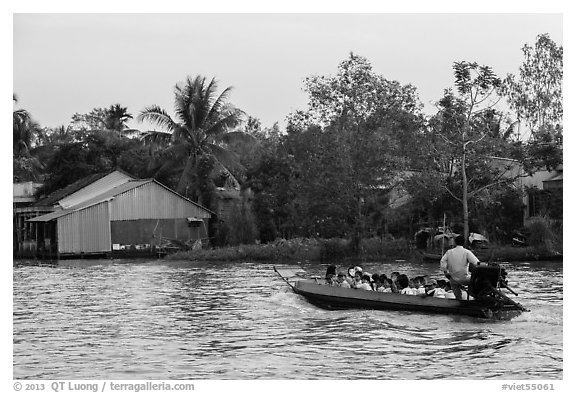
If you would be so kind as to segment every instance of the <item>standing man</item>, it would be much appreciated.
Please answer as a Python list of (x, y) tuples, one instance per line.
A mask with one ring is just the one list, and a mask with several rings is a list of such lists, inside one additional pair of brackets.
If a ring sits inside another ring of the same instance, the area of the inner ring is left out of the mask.
[(456, 298), (457, 299), (462, 300), (462, 296), (461, 285), (468, 285), (470, 282), (470, 276), (469, 267), (472, 271), (475, 265), (481, 261), (469, 250), (463, 247), (465, 241), (464, 236), (458, 235), (455, 239), (456, 246), (445, 253), (441, 259), (440, 266), (446, 276), (450, 281), (451, 287)]

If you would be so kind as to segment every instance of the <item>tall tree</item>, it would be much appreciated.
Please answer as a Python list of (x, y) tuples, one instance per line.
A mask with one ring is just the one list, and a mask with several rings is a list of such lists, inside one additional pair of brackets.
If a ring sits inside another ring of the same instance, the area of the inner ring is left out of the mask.
[(138, 130), (130, 129), (127, 124), (128, 121), (134, 117), (129, 113), (127, 108), (122, 106), (119, 104), (114, 104), (107, 108), (95, 108), (86, 114), (75, 113), (72, 117), (72, 128), (77, 129), (86, 130), (90, 131), (95, 130), (100, 130), (113, 131), (122, 134), (134, 134), (138, 132)]
[(198, 165), (200, 157), (209, 156), (214, 162), (216, 170), (226, 173), (231, 183), (238, 183), (232, 173), (239, 168), (238, 157), (226, 148), (226, 144), (234, 140), (243, 139), (252, 139), (246, 133), (232, 130), (241, 123), (243, 112), (226, 102), (232, 87), (225, 88), (219, 95), (217, 91), (217, 83), (214, 78), (208, 81), (202, 76), (198, 76), (193, 79), (188, 77), (183, 84), (177, 84), (174, 90), (176, 119), (172, 118), (165, 110), (156, 105), (145, 107), (137, 117), (138, 121), (148, 121), (164, 129), (164, 139), (169, 136), (169, 144), (158, 152), (154, 161), (157, 176), (175, 174), (178, 178), (176, 190), (180, 193), (187, 194), (188, 188), (193, 193), (192, 197), (200, 198), (198, 191), (205, 180), (198, 177)]
[[(469, 156), (485, 149), (485, 154), (493, 150), (493, 146), (486, 151), (486, 146), (491, 142), (491, 138), (494, 134), (494, 107), (499, 99), (498, 90), (501, 85), (501, 81), (489, 66), (482, 66), (475, 62), (463, 62), (454, 62), (453, 68), (455, 79), (456, 95), (449, 88), (439, 103), (439, 113), (431, 122), (437, 133), (445, 142), (450, 160), (457, 168), (460, 179), (456, 184), (447, 183), (446, 190), (461, 203), (464, 237), (468, 239), (469, 231), (469, 200), (473, 195), (486, 189), (491, 184), (486, 175), (489, 166), (479, 166), (480, 160), (469, 161)], [(477, 188), (471, 194), (470, 187), (473, 181), (478, 183)], [(454, 191), (454, 186), (458, 187), (458, 183), (461, 188), (460, 197)], [(496, 182), (505, 181), (504, 177), (500, 176)]]
[(536, 42), (533, 47), (526, 44), (522, 49), (524, 56), (524, 61), (520, 68), (518, 77), (509, 73), (504, 82), (503, 90), (519, 121), (518, 124), (527, 124), (529, 131), (529, 137), (527, 143), (527, 153), (524, 160), (525, 168), (529, 173), (542, 168), (553, 169), (562, 163), (563, 137), (563, 47), (558, 45), (546, 34), (541, 34), (536, 37)]
[[(17, 109), (13, 111), (13, 152), (14, 156), (30, 156), (30, 151), (40, 132), (40, 127), (32, 118), (29, 112), (24, 109)], [(16, 105), (18, 101), (16, 95), (13, 95), (13, 101)]]
[(93, 174), (107, 172), (117, 168), (121, 168), (137, 176), (145, 175), (143, 168), (148, 162), (141, 162), (147, 159), (145, 152), (140, 151), (142, 145), (137, 139), (129, 138), (113, 133), (104, 133), (99, 130), (82, 132), (77, 140), (67, 141), (52, 146), (50, 155), (44, 153), (47, 159), (46, 168), (47, 174), (44, 185), (40, 191), (43, 194), (47, 194), (70, 184), (80, 179)]
[[(42, 134), (40, 127), (32, 118), (29, 112), (24, 109), (17, 109), (13, 111), (13, 181), (19, 181), (38, 180), (43, 169), (43, 164), (32, 152), (35, 145), (38, 139)], [(13, 101), (15, 105), (18, 101), (16, 95), (13, 93)]]
[(518, 77), (509, 73), (503, 83), (504, 92), (507, 96), (509, 102), (520, 120), (525, 122), (528, 126), (532, 136), (544, 127), (549, 126), (555, 128), (562, 125), (563, 111), (563, 96), (562, 92), (563, 74), (563, 47), (558, 45), (546, 34), (539, 34), (533, 47), (525, 44), (522, 50), (524, 57), (524, 62), (520, 67)]
[[(403, 136), (417, 132), (420, 104), (413, 87), (409, 85), (403, 86), (395, 81), (390, 81), (373, 72), (371, 63), (366, 58), (352, 54), (340, 64), (336, 76), (312, 76), (305, 79), (304, 84), (309, 96), (308, 110), (298, 111), (289, 116), (289, 133), (320, 133), (315, 137), (322, 145), (308, 147), (313, 150), (302, 159), (300, 168), (309, 172), (311, 176), (315, 173), (322, 173), (321, 179), (307, 183), (310, 202), (327, 203), (322, 209), (333, 219), (340, 218), (345, 222), (357, 251), (360, 240), (366, 232), (369, 213), (367, 201), (373, 200), (383, 187), (389, 187), (393, 178), (406, 161), (399, 152), (409, 138), (403, 140)], [(336, 194), (340, 199), (334, 201)]]

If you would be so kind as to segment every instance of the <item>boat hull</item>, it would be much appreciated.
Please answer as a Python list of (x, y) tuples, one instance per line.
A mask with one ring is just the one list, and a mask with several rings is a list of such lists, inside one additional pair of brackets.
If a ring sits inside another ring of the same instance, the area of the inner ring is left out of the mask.
[(463, 315), (480, 318), (499, 319), (510, 319), (521, 314), (522, 310), (513, 305), (502, 305), (498, 307), (492, 307), (477, 301), (461, 300), (398, 294), (334, 287), (320, 284), (312, 280), (296, 281), (293, 287), (294, 292), (303, 296), (311, 303), (320, 307), (330, 309), (362, 308), (369, 309), (405, 311), (413, 311), (436, 314), (450, 314)]

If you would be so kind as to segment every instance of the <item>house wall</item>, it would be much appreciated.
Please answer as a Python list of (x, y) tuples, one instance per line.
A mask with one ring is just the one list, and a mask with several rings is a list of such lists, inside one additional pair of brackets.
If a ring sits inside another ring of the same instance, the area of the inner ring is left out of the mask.
[(150, 182), (116, 196), (111, 202), (110, 221), (138, 220), (147, 219), (184, 219), (188, 217), (195, 217), (205, 219), (210, 218), (210, 213), (192, 202), (185, 199), (181, 196), (154, 182)]
[[(544, 189), (545, 181), (555, 177), (563, 172), (542, 170), (536, 172), (530, 176), (522, 178), (522, 187), (535, 187), (541, 190)], [(532, 218), (540, 213), (540, 206), (541, 202), (534, 200), (534, 196), (526, 194), (523, 197), (523, 202), (526, 207), (524, 210), (524, 225), (526, 225)], [(559, 192), (561, 200), (563, 186), (562, 181), (558, 181), (553, 191), (554, 192)]]
[(29, 181), (31, 182), (17, 183), (13, 183), (13, 203), (30, 203), (36, 201), (35, 194), (36, 190), (43, 184), (39, 183)]
[[(160, 239), (173, 239), (186, 242), (200, 238), (207, 239), (207, 225), (210, 215), (208, 211), (157, 183), (149, 182), (115, 196), (106, 197), (107, 199), (91, 206), (57, 217), (57, 235), (58, 253), (63, 254), (96, 253), (107, 253), (112, 251), (112, 244), (136, 245), (141, 244), (158, 244)], [(187, 218), (201, 218), (205, 224), (198, 227), (189, 227)]]
[(543, 189), (543, 182), (555, 176), (558, 173), (555, 171), (538, 171), (530, 176), (522, 178), (522, 185), (528, 187), (534, 186), (539, 189)]
[(175, 239), (185, 243), (199, 239), (203, 239), (207, 238), (207, 223), (208, 219), (204, 219), (204, 224), (197, 227), (189, 227), (186, 218), (178, 219), (147, 219), (133, 220), (111, 221), (111, 238), (113, 244), (126, 245), (139, 245), (146, 244), (151, 246), (160, 244), (163, 239)]
[(109, 206), (109, 202), (105, 201), (100, 203), (58, 218), (57, 221), (58, 253), (87, 253), (110, 252), (111, 248), (111, 242)]

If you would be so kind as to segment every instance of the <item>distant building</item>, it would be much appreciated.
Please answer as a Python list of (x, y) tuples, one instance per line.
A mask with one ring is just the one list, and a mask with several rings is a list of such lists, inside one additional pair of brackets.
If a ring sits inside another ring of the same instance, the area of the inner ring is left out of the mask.
[[(514, 180), (515, 187), (523, 191), (523, 199), (524, 209), (523, 214), (524, 218), (523, 221), (526, 225), (532, 218), (545, 213), (555, 219), (562, 220), (563, 173), (563, 166), (561, 165), (553, 171), (541, 170), (529, 175), (524, 170), (520, 162), (512, 159), (496, 157), (491, 157), (491, 165), (500, 170), (504, 177)], [(389, 194), (389, 205), (391, 209), (396, 209), (404, 205), (411, 200), (411, 196), (402, 186), (401, 179), (409, 179), (416, 172), (407, 170), (399, 173), (394, 181), (398, 186), (392, 188)]]
[(31, 182), (13, 183), (13, 250), (15, 255), (18, 253), (22, 253), (30, 247), (25, 241), (26, 235), (25, 228), (26, 226), (25, 221), (30, 218), (37, 216), (36, 209), (31, 207), (36, 201), (35, 195), (38, 188), (43, 184), (29, 181)]
[(523, 179), (523, 184), (527, 189), (527, 194), (524, 198), (525, 208), (525, 223), (532, 218), (544, 214), (555, 220), (563, 220), (563, 165), (561, 165), (554, 170), (550, 171), (544, 170), (535, 172), (532, 176)]
[[(23, 256), (30, 255), (55, 258), (97, 255), (125, 254), (129, 252), (154, 252), (170, 244), (191, 245), (208, 240), (208, 221), (213, 213), (202, 206), (178, 194), (174, 191), (151, 179), (144, 180), (136, 179), (121, 171), (114, 171), (110, 173), (95, 175), (77, 182), (48, 196), (29, 207), (23, 228), (19, 229), (22, 233), (17, 255)], [(14, 214), (23, 215), (23, 211)]]

